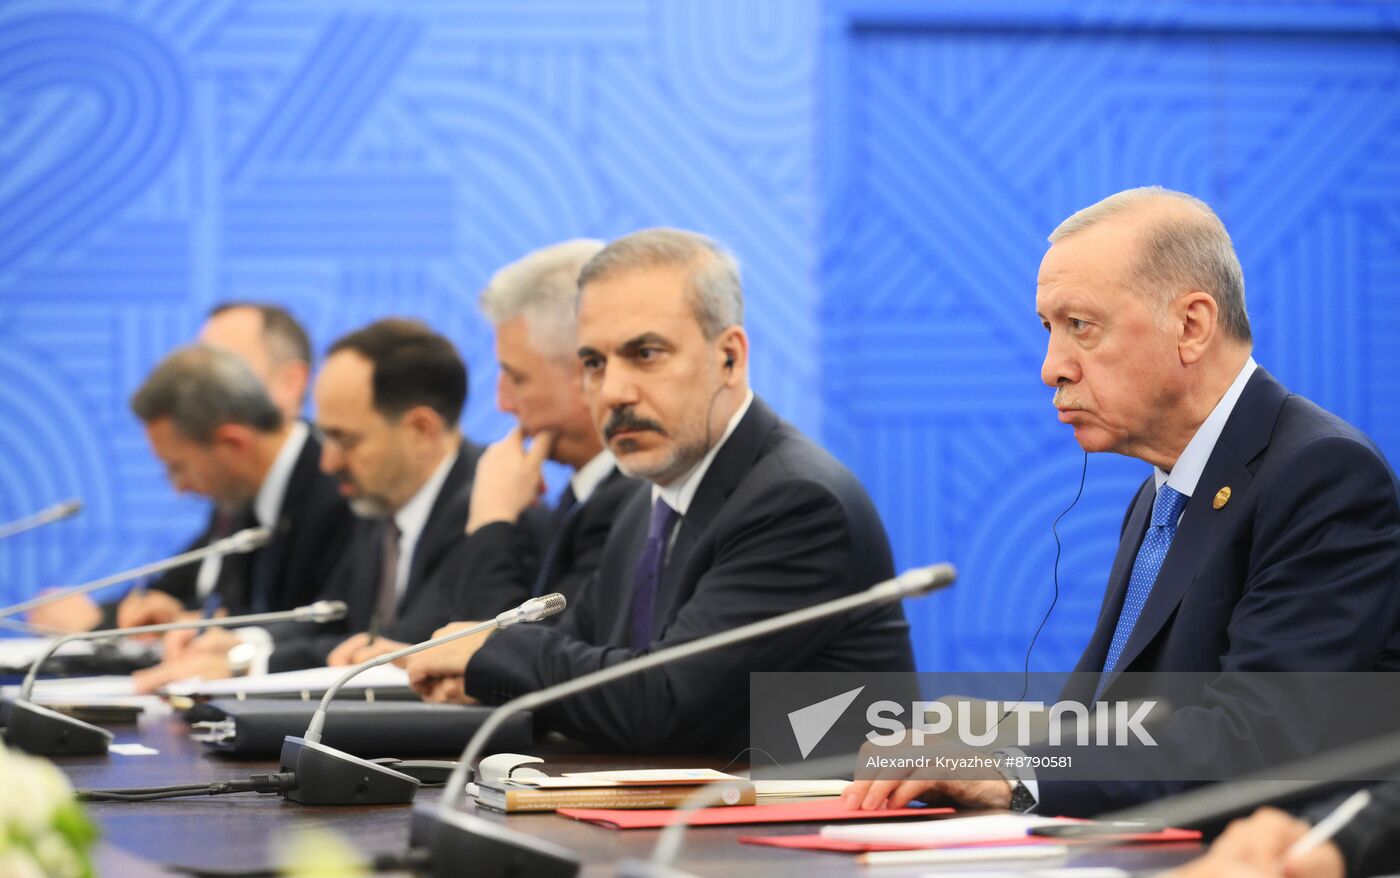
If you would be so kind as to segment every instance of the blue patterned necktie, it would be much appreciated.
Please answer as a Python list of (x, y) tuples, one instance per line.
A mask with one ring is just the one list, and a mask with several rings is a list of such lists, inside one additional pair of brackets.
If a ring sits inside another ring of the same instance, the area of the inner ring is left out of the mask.
[(634, 577), (634, 589), (631, 610), (631, 648), (638, 651), (645, 649), (651, 643), (658, 585), (665, 562), (666, 546), (669, 535), (679, 515), (665, 501), (658, 498), (653, 505), (645, 546), (635, 568)]
[(1159, 573), (1177, 529), (1178, 521), (1189, 497), (1163, 483), (1153, 503), (1150, 525), (1139, 548), (1132, 570), (1125, 598), (1104, 665), (1095, 698), (1100, 694), (1109, 675), (1114, 669), (1123, 651)]

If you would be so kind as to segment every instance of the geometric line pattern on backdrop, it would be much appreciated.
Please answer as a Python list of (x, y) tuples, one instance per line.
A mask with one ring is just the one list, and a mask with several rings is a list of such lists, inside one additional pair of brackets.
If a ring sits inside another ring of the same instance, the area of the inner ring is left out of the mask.
[[(806, 431), (821, 431), (815, 234), (819, 212), (812, 158), (820, 8), (807, 1), (600, 0), (596, 3), (406, 4), (385, 0), (298, 4), (232, 0), (117, 4), (111, 11), (59, 13), (25, 2), (0, 5), (0, 346), (21, 359), (0, 362), (11, 465), (16, 516), (78, 492), (89, 502), (82, 518), (0, 549), (4, 582), (16, 595), (60, 581), (81, 568), (114, 569), (172, 551), (199, 527), (201, 505), (170, 491), (126, 405), (130, 393), (161, 355), (191, 337), (209, 304), (230, 297), (284, 301), (308, 325), (318, 346), (378, 316), (395, 313), (424, 318), (457, 342), (471, 369), (471, 397), (461, 423), (480, 442), (503, 435), (510, 420), (495, 409), (493, 339), (474, 302), (492, 271), (528, 250), (572, 236), (610, 238), (651, 223), (695, 227), (735, 247), (744, 267), (756, 389)], [(53, 422), (29, 429), (68, 385), (82, 390)]]

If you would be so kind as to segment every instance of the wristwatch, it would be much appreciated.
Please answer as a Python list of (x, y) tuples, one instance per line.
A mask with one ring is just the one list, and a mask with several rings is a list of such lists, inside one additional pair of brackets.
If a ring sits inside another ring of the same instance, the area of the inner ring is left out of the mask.
[(1035, 808), (1038, 803), (1036, 798), (1020, 777), (1008, 766), (1004, 764), (1008, 754), (1003, 751), (997, 751), (993, 754), (998, 758), (996, 765), (996, 769), (1011, 787), (1011, 796), (1009, 810), (1019, 813), (1026, 813)]
[(230, 648), (227, 654), (228, 663), (231, 676), (238, 677), (247, 675), (259, 651), (257, 645), (245, 642), (237, 644)]

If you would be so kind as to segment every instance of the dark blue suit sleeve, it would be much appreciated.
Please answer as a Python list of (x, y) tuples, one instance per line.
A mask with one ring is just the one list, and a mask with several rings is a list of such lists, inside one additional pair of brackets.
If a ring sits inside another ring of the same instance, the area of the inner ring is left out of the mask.
[[(1299, 446), (1275, 471), (1284, 474), (1256, 484), (1261, 490), (1251, 532), (1247, 576), (1237, 593), (1181, 610), (1174, 626), (1199, 629), (1197, 651), (1219, 657), (1220, 671), (1366, 671), (1385, 668), (1400, 618), (1400, 507), (1391, 470), (1372, 448), (1346, 437), (1330, 436)], [(1329, 736), (1329, 726), (1347, 705), (1329, 703), (1328, 692), (1231, 675), (1206, 687), (1198, 704), (1178, 710), (1157, 737), (1157, 747), (1094, 748), (1074, 756), (1077, 765), (1091, 766), (1099, 777), (1125, 778), (1124, 782), (1046, 778), (1041, 783), (1041, 812), (1051, 814), (1095, 814), (1177, 792), (1195, 780), (1262, 769), (1314, 753)], [(1215, 613), (1226, 614), (1223, 626), (1210, 621)]]

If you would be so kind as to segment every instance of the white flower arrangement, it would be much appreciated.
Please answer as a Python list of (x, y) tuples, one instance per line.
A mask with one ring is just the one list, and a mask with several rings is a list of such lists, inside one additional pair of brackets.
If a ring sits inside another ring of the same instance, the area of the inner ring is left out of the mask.
[(8, 749), (0, 742), (0, 834), (0, 878), (92, 878), (91, 848), (98, 834), (76, 802), (72, 788), (65, 776), (49, 761)]

